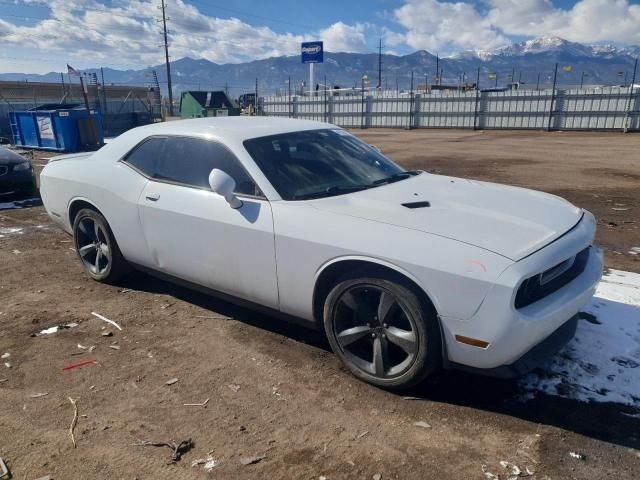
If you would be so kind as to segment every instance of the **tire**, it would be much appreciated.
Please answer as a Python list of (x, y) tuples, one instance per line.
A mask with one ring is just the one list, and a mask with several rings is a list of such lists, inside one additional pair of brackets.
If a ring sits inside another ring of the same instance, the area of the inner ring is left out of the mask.
[(97, 211), (90, 209), (81, 209), (74, 219), (73, 230), (74, 244), (80, 260), (86, 273), (94, 280), (105, 283), (112, 283), (129, 273), (130, 267), (122, 255), (114, 236), (105, 218)]
[(391, 390), (403, 390), (419, 384), (439, 369), (441, 362), (441, 335), (436, 313), (432, 307), (420, 299), (412, 285), (402, 280), (369, 275), (352, 274), (339, 280), (326, 298), (323, 315), (326, 334), (332, 349), (354, 376), (362, 380), (379, 387)]

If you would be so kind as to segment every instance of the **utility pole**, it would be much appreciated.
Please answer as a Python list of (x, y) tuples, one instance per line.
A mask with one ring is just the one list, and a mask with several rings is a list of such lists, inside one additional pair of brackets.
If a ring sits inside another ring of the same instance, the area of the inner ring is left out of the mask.
[(539, 90), (540, 80), (540, 72), (538, 72), (537, 77), (536, 90)]
[(87, 87), (85, 82), (83, 82), (83, 77), (81, 73), (80, 75), (78, 75), (80, 81), (81, 89), (83, 96), (84, 103), (88, 118), (91, 119), (91, 111), (88, 99), (88, 95)]
[(107, 101), (106, 87), (104, 79), (104, 72), (102, 66), (101, 71), (102, 93), (104, 107), (103, 114), (103, 127), (105, 131), (107, 127), (107, 118), (108, 114)]
[(380, 89), (382, 85), (381, 81), (382, 79), (382, 40), (380, 37), (379, 41), (378, 56), (378, 80), (377, 89)]
[(409, 116), (409, 121), (408, 130), (412, 129), (413, 124), (413, 120), (414, 98), (414, 73), (412, 69), (411, 74), (410, 95)]
[(327, 97), (327, 84), (326, 73), (324, 76), (324, 122), (327, 122), (328, 115), (327, 108), (328, 110)]
[(555, 63), (554, 74), (553, 79), (552, 92), (548, 120), (547, 131), (551, 131), (552, 125), (553, 112), (554, 112), (555, 93), (557, 77), (558, 63)]
[(288, 87), (288, 109), (289, 117), (290, 119), (292, 114), (291, 109), (291, 76), (289, 75), (287, 83)]
[(170, 116), (173, 116), (173, 99), (172, 86), (170, 64), (169, 60), (168, 43), (167, 29), (166, 18), (166, 7), (165, 0), (161, 0), (162, 18), (163, 26), (164, 44), (166, 64), (167, 78), (168, 85), (169, 103), (169, 112)]
[(436, 84), (439, 85), (441, 84), (441, 80), (439, 76), (440, 75), (439, 64), (439, 55), (437, 52), (436, 57)]
[(480, 90), (479, 84), (480, 80), (480, 67), (479, 68), (478, 66), (477, 71), (475, 94), (474, 117), (473, 130), (476, 130), (478, 127), (477, 123), (478, 117), (478, 106)]
[(255, 93), (254, 106), (255, 114), (257, 117), (258, 113), (258, 79), (256, 76), (255, 85)]
[(106, 119), (107, 109), (107, 102), (106, 87), (104, 79), (104, 72), (102, 66), (101, 68), (101, 73), (102, 89), (104, 108), (105, 119)]
[(363, 129), (365, 128), (365, 102), (364, 85), (365, 75), (362, 75), (361, 80), (361, 123), (360, 128)]
[(634, 66), (631, 84), (629, 86), (629, 94), (626, 112), (624, 121), (623, 132), (627, 133), (629, 126), (629, 120), (632, 110), (633, 94), (636, 78), (638, 63), (638, 57), (635, 58)]
[(62, 95), (63, 101), (65, 104), (66, 102), (66, 91), (64, 79), (63, 73), (61, 71), (60, 75), (61, 77), (62, 91), (63, 97)]

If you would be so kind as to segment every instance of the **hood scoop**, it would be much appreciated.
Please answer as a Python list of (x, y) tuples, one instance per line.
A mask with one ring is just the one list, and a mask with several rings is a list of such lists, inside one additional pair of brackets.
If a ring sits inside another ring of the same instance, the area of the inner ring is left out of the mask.
[(410, 209), (414, 209), (425, 208), (430, 207), (430, 202), (426, 201), (418, 201), (414, 202), (402, 203), (402, 207), (403, 206)]

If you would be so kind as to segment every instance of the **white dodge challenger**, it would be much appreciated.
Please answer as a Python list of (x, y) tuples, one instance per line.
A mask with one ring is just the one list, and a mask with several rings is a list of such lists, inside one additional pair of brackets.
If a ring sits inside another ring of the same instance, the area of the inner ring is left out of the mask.
[(52, 158), (41, 174), (41, 195), (50, 217), (74, 237), (75, 247), (86, 273), (97, 281), (114, 282), (133, 267), (324, 329), (333, 350), (356, 377), (385, 388), (404, 388), (418, 383), (439, 368), (459, 368), (505, 377), (522, 374), (563, 346), (575, 333), (578, 312), (591, 297), (603, 271), (602, 252), (592, 245), (596, 226), (593, 215), (556, 196), (520, 188), (406, 170), (348, 132), (329, 124), (291, 119), (238, 117), (188, 120), (150, 125), (130, 130), (96, 152)]

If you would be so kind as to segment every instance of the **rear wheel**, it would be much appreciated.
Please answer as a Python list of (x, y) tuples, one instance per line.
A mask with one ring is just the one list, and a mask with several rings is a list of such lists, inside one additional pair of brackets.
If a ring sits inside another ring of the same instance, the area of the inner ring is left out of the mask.
[(75, 247), (86, 273), (95, 280), (107, 283), (116, 281), (129, 271), (129, 266), (121, 253), (109, 226), (104, 217), (95, 210), (87, 209), (81, 209), (74, 219), (73, 231)]
[(324, 322), (326, 333), (333, 350), (356, 377), (378, 386), (390, 389), (404, 389), (419, 383), (436, 370), (440, 363), (440, 332), (436, 316), (409, 286), (386, 278), (364, 277), (356, 278), (352, 276), (339, 282), (331, 291), (326, 300), (324, 310)]

